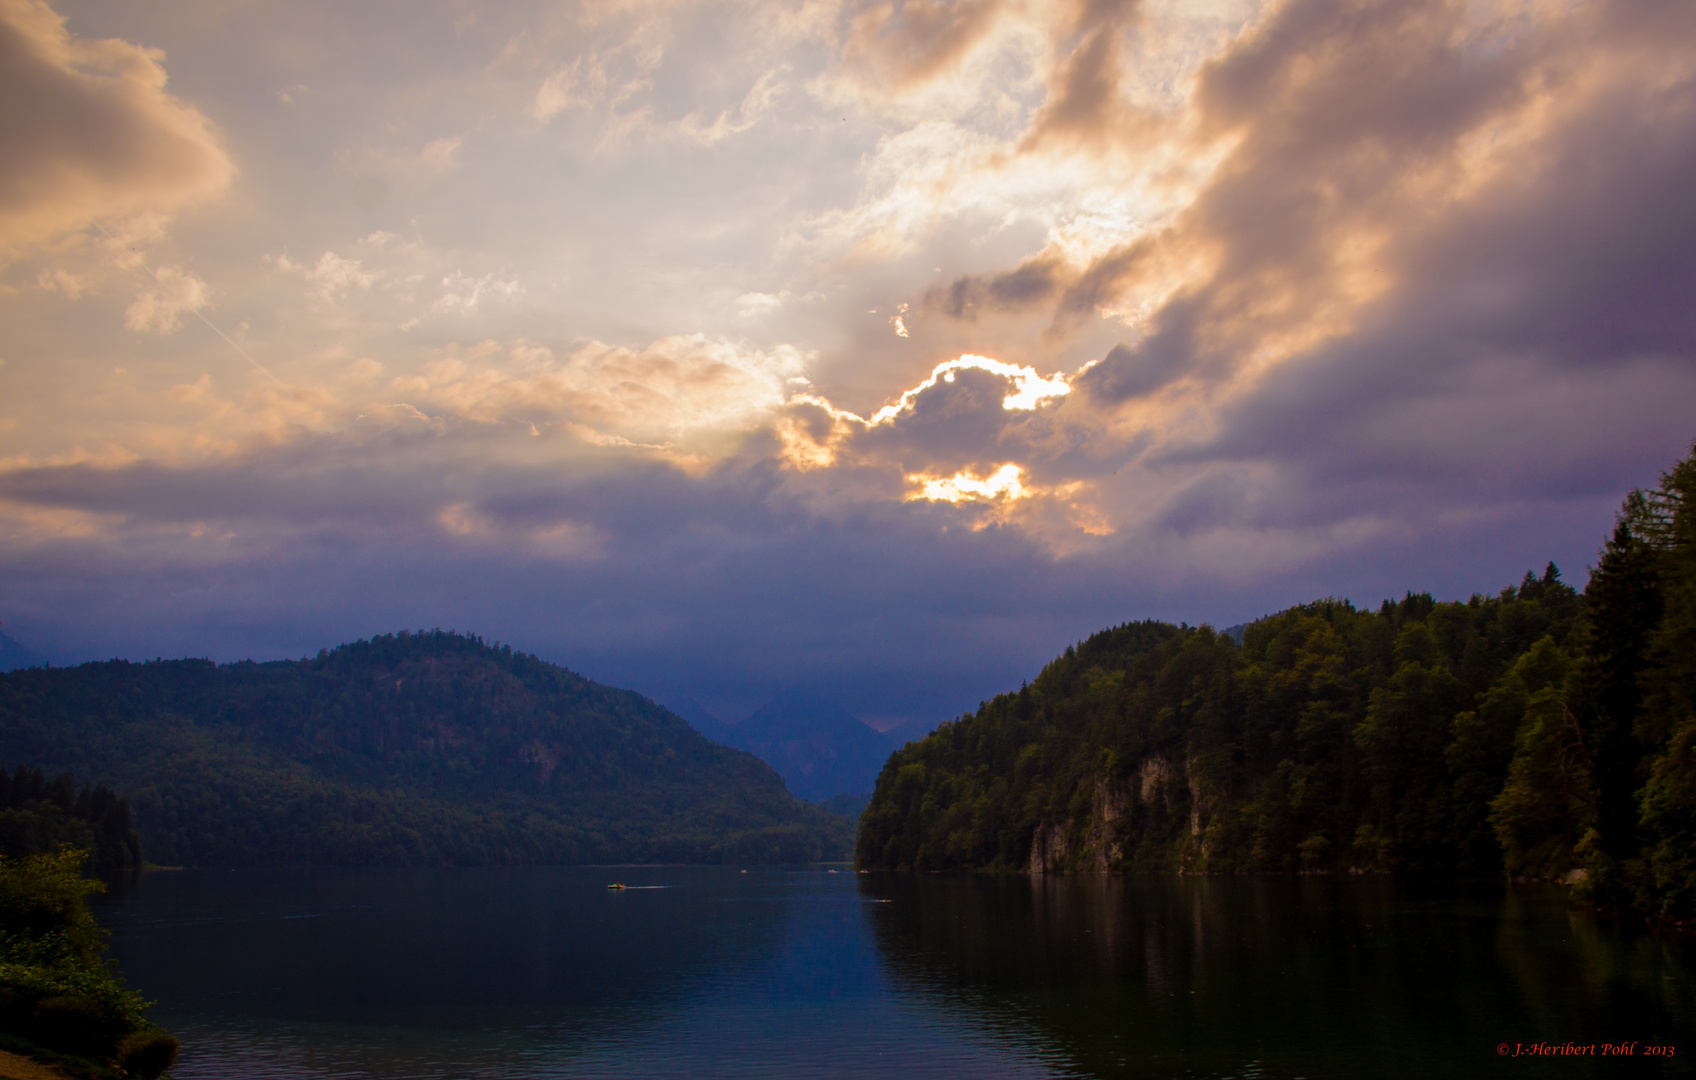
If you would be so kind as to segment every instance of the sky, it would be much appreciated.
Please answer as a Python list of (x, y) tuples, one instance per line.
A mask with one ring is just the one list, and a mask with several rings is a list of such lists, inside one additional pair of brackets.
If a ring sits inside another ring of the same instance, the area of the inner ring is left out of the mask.
[(0, 0), (0, 624), (56, 664), (110, 657), (286, 658), (405, 627), (469, 631), (666, 701), (688, 697), (733, 720), (785, 689), (816, 693), (880, 725), (946, 719), (1028, 679), (1071, 641), (1134, 618), (1227, 626), (1328, 595), (1370, 606), (1412, 590), (1451, 600), (1496, 591), (1552, 561), (1580, 587), (1624, 495), (1689, 451), (1696, 421), (1696, 5), (1635, 0), (905, 0), (601, 0), (591, 3)]

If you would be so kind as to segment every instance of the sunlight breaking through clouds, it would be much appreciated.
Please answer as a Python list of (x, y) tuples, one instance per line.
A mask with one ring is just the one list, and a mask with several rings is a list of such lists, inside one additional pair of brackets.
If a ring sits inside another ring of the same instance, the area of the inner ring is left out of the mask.
[(1068, 395), (1072, 389), (1063, 374), (1057, 373), (1047, 378), (1042, 377), (1032, 367), (1007, 363), (983, 356), (963, 353), (959, 358), (936, 365), (924, 381), (903, 393), (897, 403), (883, 407), (868, 422), (873, 426), (890, 422), (911, 407), (923, 392), (936, 386), (939, 382), (954, 383), (957, 371), (982, 370), (1010, 380), (1014, 385), (1014, 390), (1003, 399), (1003, 410), (1034, 410), (1043, 402)]
[[(535, 602), (539, 577), (593, 559), (536, 624), (558, 632), (557, 610), (640, 611), (630, 641), (685, 653), (764, 610), (768, 584), (820, 619), (819, 655), (858, 655), (846, 636), (889, 621), (816, 600), (821, 576), (866, 597), (917, 596), (899, 583), (946, 564), (971, 584), (1014, 579), (1031, 594), (1008, 619), (1101, 601), (1108, 586), (1197, 603), (1254, 587), (1284, 603), (1362, 586), (1492, 588), (1548, 558), (1582, 566), (1620, 496), (1688, 446), (1696, 391), (1696, 211), (1696, 4), (1561, 0), (694, 0), (678, 3), (251, 0), (206, 23), (170, 5), (0, 0), (0, 242), (0, 583), (0, 612), (82, 612), (100, 574), (138, 582), (134, 611), (109, 609), (87, 625), (173, 624), (181, 596), (148, 569), (203, 552), (156, 547), (205, 522), (235, 581), (278, 581), (269, 612), (369, 551), (417, 559), (419, 619), (470, 619), (439, 598), (475, 563), (513, 567), (520, 599), (490, 606), (503, 619)], [(61, 585), (26, 593), (52, 558), (66, 566)], [(300, 577), (253, 573), (284, 557)]]
[(1001, 498), (1015, 500), (1027, 497), (1030, 493), (1021, 482), (1022, 471), (1017, 464), (1007, 463), (988, 476), (979, 478), (967, 470), (946, 478), (934, 478), (916, 474), (907, 476), (907, 482), (921, 484), (920, 488), (906, 497), (908, 501), (926, 500), (956, 503)]
[[(1071, 393), (1071, 385), (1061, 372), (1044, 378), (1035, 369), (969, 353), (935, 365), (927, 378), (901, 394), (895, 403), (880, 408), (870, 419), (840, 408), (816, 390), (805, 376), (790, 379), (781, 413), (771, 420), (771, 430), (780, 444), (779, 460), (789, 468), (803, 474), (840, 465), (844, 454), (861, 466), (876, 461), (891, 465), (884, 453), (858, 441), (873, 432), (894, 433), (898, 443), (906, 442), (904, 421), (913, 421), (915, 405), (926, 392), (955, 382), (960, 371), (981, 371), (1012, 383), (997, 413), (1029, 412)], [(910, 483), (940, 483), (935, 492), (974, 492), (973, 484), (991, 484), (983, 492), (1019, 498), (1018, 468), (1008, 475), (1005, 468), (986, 481), (962, 472), (957, 478), (929, 472), (912, 473), (913, 461), (899, 466)], [(936, 495), (944, 501), (959, 501), (954, 495)], [(935, 449), (918, 453), (935, 454)]]

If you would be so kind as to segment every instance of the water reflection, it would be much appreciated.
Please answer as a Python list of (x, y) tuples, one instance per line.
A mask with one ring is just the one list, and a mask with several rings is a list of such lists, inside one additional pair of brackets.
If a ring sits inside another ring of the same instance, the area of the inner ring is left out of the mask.
[[(99, 918), (114, 930), (112, 955), (131, 982), (159, 1001), (153, 1015), (185, 1040), (179, 1080), (374, 1078), (405, 1080), (629, 1077), (826, 1078), (990, 1080), (1063, 1074), (1024, 1039), (1002, 1040), (920, 997), (893, 991), (864, 911), (885, 905), (859, 891), (854, 875), (815, 869), (649, 868), (545, 868), (152, 874), (99, 902)], [(633, 886), (666, 885), (611, 893), (604, 885), (615, 878)]]
[[(884, 965), (897, 985), (937, 1001), (1001, 1034), (1057, 1048), (1069, 1071), (1088, 1076), (1426, 1077), (1436, 1075), (1604, 1075), (1689, 1075), (1696, 1052), (1690, 939), (1621, 930), (1572, 911), (1557, 890), (1469, 884), (1326, 878), (1131, 878), (1102, 876), (1009, 878), (867, 875), (860, 879), (867, 895), (893, 902), (869, 908)], [(1681, 1042), (1685, 1059), (1503, 1059), (1497, 1048), (1536, 1043)]]
[[(750, 970), (769, 967), (787, 934), (792, 907), (754, 886), (723, 896), (723, 877), (682, 868), (635, 868), (609, 872), (570, 867), (466, 870), (279, 871), (195, 872), (148, 875), (141, 890), (120, 892), (99, 904), (98, 915), (113, 931), (113, 957), (130, 982), (161, 999), (153, 1014), (185, 1039), (184, 1076), (554, 1076), (587, 1048), (612, 1040), (637, 1044), (653, 1039), (676, 1006)], [(615, 876), (632, 885), (665, 884), (671, 888), (609, 892), (604, 885)]]
[[(1692, 1076), (1692, 951), (1688, 939), (1621, 931), (1571, 910), (1556, 890), (1315, 878), (958, 878), (697, 867), (156, 873), (98, 903), (121, 971), (158, 1003), (154, 1015), (186, 1040), (180, 1080), (366, 1077), (402, 1080), (585, 1077), (983, 1078), (1076, 1076), (1215, 1077), (1613, 1076), (1613, 1062), (1498, 1058), (1498, 1043), (1639, 1041), (1684, 1045), (1671, 1065), (1634, 1058), (1626, 1072)], [(607, 892), (609, 880), (667, 888)]]
[[(435, 1029), (475, 1029), (522, 1014), (612, 1003), (620, 1007), (689, 992), (693, 978), (728, 954), (756, 963), (784, 936), (788, 907), (743, 896), (742, 905), (762, 905), (757, 917), (725, 904), (703, 905), (699, 886), (610, 893), (602, 883), (612, 872), (496, 868), (484, 870), (255, 872), (156, 875), (145, 907), (116, 896), (99, 914), (118, 930), (117, 959), (132, 980), (148, 986), (155, 965), (194, 955), (172, 978), (173, 1002), (254, 1009), (291, 1021), (367, 1024), (417, 1023)], [(646, 884), (652, 869), (617, 870), (633, 884)], [(334, 957), (333, 978), (325, 978), (328, 957)]]

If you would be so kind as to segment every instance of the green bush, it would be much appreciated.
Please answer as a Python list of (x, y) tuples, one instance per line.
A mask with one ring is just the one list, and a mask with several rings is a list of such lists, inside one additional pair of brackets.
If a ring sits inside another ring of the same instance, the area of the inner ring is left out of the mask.
[[(103, 934), (86, 905), (85, 895), (105, 889), (100, 882), (81, 876), (88, 852), (67, 847), (57, 852), (15, 859), (0, 857), (0, 1031), (33, 1047), (80, 1058), (94, 1065), (133, 1055), (139, 1067), (121, 1066), (134, 1075), (158, 1076), (174, 1056), (175, 1040), (154, 1028), (145, 1017), (147, 1002), (126, 987), (104, 962)], [(155, 1061), (164, 1061), (153, 1074), (141, 1071)]]
[(103, 1058), (111, 1055), (128, 1029), (126, 1018), (110, 1009), (106, 1004), (90, 996), (73, 995), (44, 998), (37, 1002), (31, 1017), (33, 1035), (38, 1042), (52, 1049), (91, 1058)]
[(118, 1065), (124, 1072), (141, 1080), (154, 1080), (175, 1063), (178, 1057), (179, 1041), (173, 1036), (158, 1030), (134, 1031), (119, 1043), (116, 1058)]

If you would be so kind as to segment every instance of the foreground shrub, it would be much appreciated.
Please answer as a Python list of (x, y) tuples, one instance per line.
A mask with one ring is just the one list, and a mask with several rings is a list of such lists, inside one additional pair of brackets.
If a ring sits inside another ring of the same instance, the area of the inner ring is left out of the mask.
[(156, 1029), (132, 1032), (119, 1043), (116, 1056), (117, 1063), (125, 1073), (143, 1080), (154, 1080), (177, 1061), (180, 1041), (167, 1033)]
[[(81, 875), (87, 852), (67, 847), (57, 852), (14, 859), (0, 857), (0, 1030), (33, 1046), (97, 1063), (110, 1063), (126, 1052), (135, 1058), (138, 1067), (121, 1066), (132, 1075), (158, 1076), (174, 1059), (176, 1040), (154, 1028), (145, 1017), (146, 1001), (125, 987), (103, 960), (102, 933), (84, 899), (105, 886)], [(156, 1061), (164, 1061), (153, 1074), (144, 1072)]]

